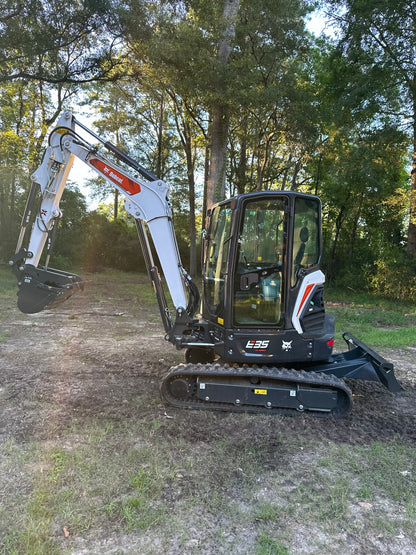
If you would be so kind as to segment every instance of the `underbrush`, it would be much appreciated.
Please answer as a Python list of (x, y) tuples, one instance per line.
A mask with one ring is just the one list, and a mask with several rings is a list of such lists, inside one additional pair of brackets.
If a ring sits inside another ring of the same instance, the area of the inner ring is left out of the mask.
[(17, 281), (11, 270), (10, 266), (4, 264), (0, 264), (0, 292), (3, 298), (8, 297), (16, 293), (17, 289)]

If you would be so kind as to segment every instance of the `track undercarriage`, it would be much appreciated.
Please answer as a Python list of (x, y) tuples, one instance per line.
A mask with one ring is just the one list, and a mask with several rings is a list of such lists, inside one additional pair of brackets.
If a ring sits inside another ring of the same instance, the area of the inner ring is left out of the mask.
[[(196, 363), (182, 364), (170, 369), (162, 382), (161, 391), (162, 396), (167, 403), (180, 408), (219, 410), (234, 412), (275, 413), (306, 413), (318, 416), (342, 417), (352, 409), (353, 401), (351, 391), (343, 378), (377, 381), (392, 392), (400, 392), (403, 388), (395, 378), (393, 366), (363, 343), (350, 334), (345, 333), (344, 338), (350, 350), (346, 352), (333, 355), (327, 362), (314, 363), (302, 368), (290, 368), (261, 365), (253, 366), (245, 364), (241, 366), (216, 363)], [(193, 362), (191, 357), (188, 357), (189, 362)]]
[(320, 416), (342, 417), (349, 412), (352, 406), (352, 395), (350, 390), (342, 379), (319, 372), (308, 372), (283, 368), (252, 366), (232, 366), (217, 364), (183, 364), (171, 369), (163, 381), (161, 388), (162, 397), (171, 405), (182, 408), (217, 410), (236, 412), (279, 413), (304, 412)]

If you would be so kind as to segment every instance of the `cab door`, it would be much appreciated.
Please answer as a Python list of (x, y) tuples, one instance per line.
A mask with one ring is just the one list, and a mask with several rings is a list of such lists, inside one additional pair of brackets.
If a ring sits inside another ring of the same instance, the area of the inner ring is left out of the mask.
[(237, 327), (283, 327), (284, 297), (285, 286), (284, 281), (284, 266), (286, 259), (287, 227), (287, 214), (288, 198), (284, 196), (275, 197), (271, 196), (267, 198), (255, 198), (246, 200), (244, 204), (239, 231), (234, 278), (233, 299), (233, 325)]
[(204, 308), (203, 310), (205, 318), (224, 326), (226, 288), (226, 284), (228, 261), (228, 257), (230, 246), (230, 239), (232, 211), (230, 202), (216, 206), (212, 212), (208, 239), (203, 277), (204, 283)]

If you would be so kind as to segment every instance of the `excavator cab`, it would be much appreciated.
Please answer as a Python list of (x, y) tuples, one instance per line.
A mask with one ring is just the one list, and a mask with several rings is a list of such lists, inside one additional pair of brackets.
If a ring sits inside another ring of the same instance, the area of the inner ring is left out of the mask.
[(259, 362), (285, 362), (307, 360), (326, 360), (331, 356), (334, 333), (333, 319), (325, 314), (323, 299), (323, 289), (324, 277), (319, 268), (321, 260), (321, 203), (317, 197), (294, 192), (262, 192), (242, 195), (214, 206), (210, 214), (210, 225), (206, 240), (204, 270), (203, 316), (215, 327), (217, 335), (223, 337), (223, 346), (219, 354), (223, 358), (241, 362), (255, 359)]
[(237, 252), (233, 253), (228, 249), (231, 244), (231, 203), (217, 206), (213, 212), (211, 238), (206, 262), (205, 281), (205, 298), (208, 318), (217, 317), (220, 323), (224, 320), (226, 310), (224, 305), (226, 281), (229, 271), (227, 265), (227, 256), (235, 254), (228, 264), (232, 265), (234, 272), (231, 295), (232, 304), (231, 319), (233, 325), (267, 326), (282, 327), (282, 304), (284, 297), (282, 266), (286, 248), (287, 225), (286, 198), (275, 198), (266, 199), (252, 199), (241, 205), (242, 213), (237, 232), (239, 238), (233, 244)]

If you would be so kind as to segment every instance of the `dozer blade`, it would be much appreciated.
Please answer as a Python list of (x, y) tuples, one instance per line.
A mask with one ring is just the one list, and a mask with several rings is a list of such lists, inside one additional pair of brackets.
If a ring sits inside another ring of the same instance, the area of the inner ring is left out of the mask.
[(390, 391), (393, 392), (399, 392), (405, 390), (397, 380), (394, 373), (394, 365), (372, 350), (365, 344), (350, 333), (344, 333), (343, 337), (347, 344), (348, 344), (349, 352), (343, 354), (345, 360), (349, 359), (352, 360), (356, 359), (361, 356), (366, 358), (372, 366), (375, 372), (376, 378), (372, 378), (379, 381)]
[(75, 292), (83, 289), (83, 283), (78, 275), (65, 272), (49, 268), (39, 267), (35, 267), (31, 265), (25, 265), (19, 277), (18, 306), (21, 312), (28, 314), (37, 313), (45, 309), (51, 309), (55, 308), (61, 304)]
[(349, 350), (345, 352), (332, 355), (329, 361), (321, 363), (314, 363), (310, 365), (308, 370), (333, 375), (339, 378), (373, 381), (379, 382), (391, 392), (396, 393), (404, 389), (395, 377), (393, 364), (385, 360), (382, 356), (375, 352), (362, 342), (349, 333), (344, 333), (343, 338), (347, 342)]

